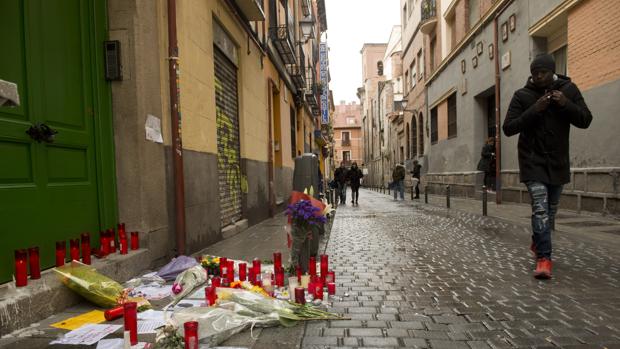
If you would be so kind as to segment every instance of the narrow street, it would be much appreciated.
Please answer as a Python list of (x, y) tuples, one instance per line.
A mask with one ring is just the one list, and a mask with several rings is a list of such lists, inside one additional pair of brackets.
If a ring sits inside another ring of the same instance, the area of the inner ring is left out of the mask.
[(613, 235), (608, 244), (602, 244), (574, 234), (556, 233), (554, 237), (554, 278), (549, 281), (538, 281), (532, 277), (534, 261), (529, 251), (529, 233), (526, 228), (492, 218), (417, 203), (392, 201), (391, 196), (362, 189), (359, 206), (339, 206), (327, 248), (331, 264), (336, 269), (339, 299), (333, 303), (333, 310), (347, 315), (352, 320), (311, 323), (307, 326), (302, 348), (348, 347), (493, 348), (529, 347), (596, 348), (620, 348), (620, 273), (618, 266), (617, 238)]

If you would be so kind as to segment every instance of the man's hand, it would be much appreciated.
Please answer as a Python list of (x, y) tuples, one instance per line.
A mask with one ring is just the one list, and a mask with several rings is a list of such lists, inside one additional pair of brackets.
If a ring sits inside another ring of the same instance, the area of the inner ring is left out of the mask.
[(563, 107), (565, 106), (567, 102), (567, 98), (566, 97), (562, 92), (557, 90), (553, 90), (552, 92), (551, 90), (551, 99), (557, 103), (559, 105)]
[(544, 94), (541, 98), (539, 98), (535, 104), (535, 108), (537, 112), (542, 112), (546, 110), (550, 104), (552, 97), (551, 92), (550, 94), (549, 92)]

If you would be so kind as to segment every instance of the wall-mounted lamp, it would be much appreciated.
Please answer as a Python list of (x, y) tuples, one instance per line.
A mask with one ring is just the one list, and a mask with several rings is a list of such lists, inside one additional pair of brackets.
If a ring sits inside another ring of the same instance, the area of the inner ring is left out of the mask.
[(309, 18), (308, 19), (304, 19), (299, 21), (299, 26), (303, 37), (306, 42), (310, 39), (314, 38), (315, 36), (314, 32), (315, 22), (313, 19)]

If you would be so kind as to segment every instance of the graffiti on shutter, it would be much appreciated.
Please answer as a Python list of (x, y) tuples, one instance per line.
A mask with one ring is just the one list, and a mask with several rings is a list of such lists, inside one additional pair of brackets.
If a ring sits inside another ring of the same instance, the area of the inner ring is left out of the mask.
[(216, 107), (217, 141), (218, 153), (219, 193), (222, 228), (240, 219), (242, 215), (241, 208), (241, 182), (239, 132), (238, 102), (237, 89), (237, 72), (235, 67), (218, 48), (214, 48), (215, 66), (215, 85)]

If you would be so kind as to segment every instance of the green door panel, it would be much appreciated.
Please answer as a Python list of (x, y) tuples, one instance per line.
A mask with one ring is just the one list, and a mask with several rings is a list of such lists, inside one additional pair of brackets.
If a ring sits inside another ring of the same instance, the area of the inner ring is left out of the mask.
[[(109, 191), (113, 170), (108, 157), (112, 150), (109, 87), (98, 72), (103, 70), (101, 59), (97, 59), (105, 36), (105, 2), (101, 0), (0, 0), (0, 32), (11, 33), (3, 43), (3, 53), (0, 57), (0, 79), (18, 83), (22, 106), (15, 108), (0, 107), (0, 282), (9, 281), (13, 272), (13, 249), (39, 246), (42, 268), (54, 266), (54, 242), (78, 237), (81, 232), (88, 231), (92, 233), (112, 226), (117, 204), (107, 199), (106, 207), (102, 207), (103, 198), (115, 197)], [(25, 132), (36, 122), (44, 123), (58, 132), (51, 143), (36, 143)], [(101, 166), (98, 162), (106, 162), (107, 166)]]

